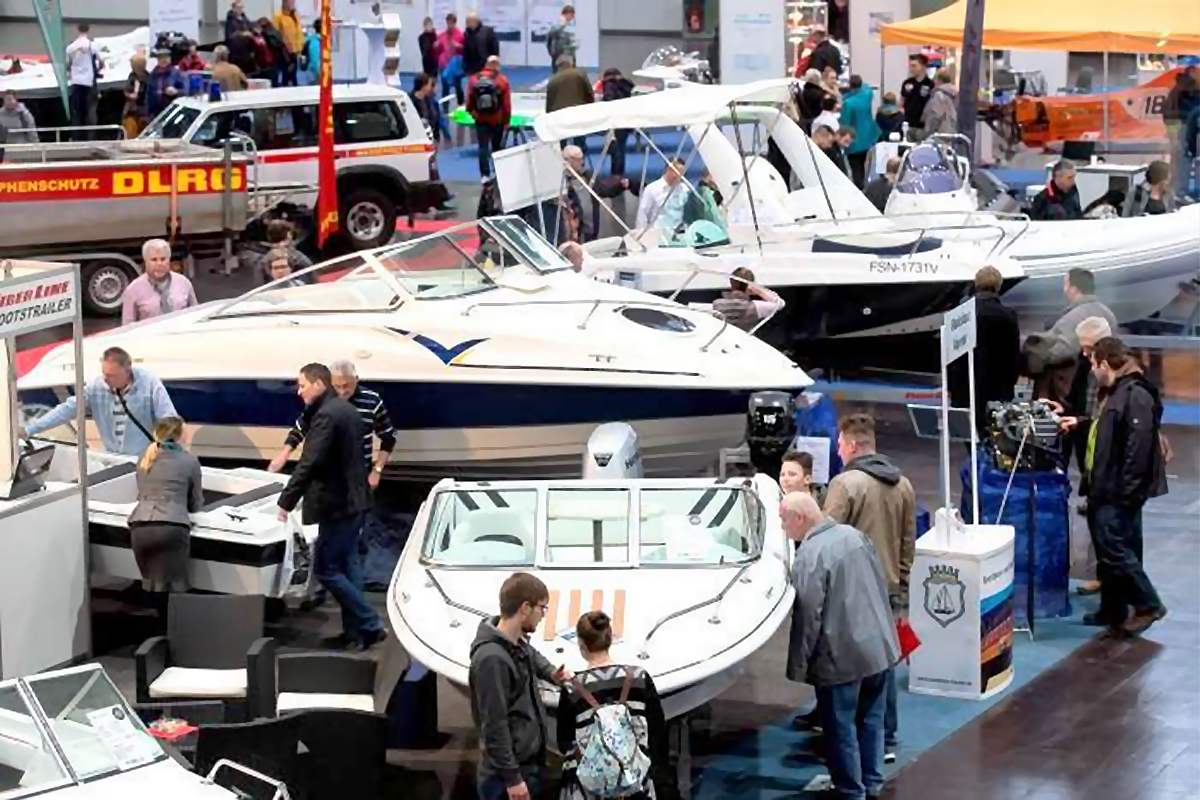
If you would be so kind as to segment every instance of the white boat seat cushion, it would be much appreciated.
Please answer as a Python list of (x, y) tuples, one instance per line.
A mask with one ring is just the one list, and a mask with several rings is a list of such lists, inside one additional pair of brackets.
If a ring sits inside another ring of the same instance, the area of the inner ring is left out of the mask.
[(302, 692), (280, 692), (277, 698), (277, 712), (281, 714), (288, 711), (311, 709), (338, 709), (375, 712), (374, 696), (366, 694), (345, 694)]
[(245, 698), (247, 690), (247, 674), (245, 669), (213, 669), (169, 667), (149, 686), (149, 696), (155, 698)]
[(529, 525), (528, 512), (519, 511), (514, 509), (478, 509), (466, 513), (464, 519), (455, 526), (451, 533), (450, 540), (451, 547), (483, 541), (492, 541), (505, 543), (521, 547), (528, 553), (533, 552), (533, 537)]

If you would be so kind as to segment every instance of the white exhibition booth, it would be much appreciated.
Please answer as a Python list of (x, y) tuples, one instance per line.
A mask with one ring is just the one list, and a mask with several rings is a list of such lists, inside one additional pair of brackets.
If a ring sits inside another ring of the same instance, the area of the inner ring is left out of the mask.
[[(931, 529), (917, 540), (909, 587), (909, 621), (922, 643), (910, 656), (909, 691), (967, 699), (983, 699), (1005, 689), (1014, 677), (1012, 658), (1014, 621), (1013, 596), (1015, 530), (1011, 525), (964, 525), (950, 503), (950, 411), (948, 389), (943, 392), (940, 427), (945, 507), (936, 512)], [(942, 387), (947, 387), (948, 365), (963, 356), (968, 358), (970, 394), (971, 464), (976, 463), (977, 446), (974, 419), (974, 350), (976, 343), (975, 303), (973, 298), (946, 314), (941, 329), (942, 351)], [(979, 519), (978, 486), (973, 487), (974, 518)]]
[[(5, 342), (0, 355), (7, 378), (6, 391), (0, 393), (0, 555), (0, 680), (25, 675), (73, 662), (91, 654), (86, 494), (85, 483), (44, 482), (36, 452), (17, 454), (18, 410), (17, 406), (14, 337), (63, 323), (73, 325), (75, 348), (75, 392), (82, 394), (83, 378), (80, 361), (82, 334), (78, 264), (0, 260), (0, 334)], [(79, 474), (85, 474), (86, 449), (78, 449)], [(84, 404), (79, 404), (75, 424), (80, 430), (84, 423)]]

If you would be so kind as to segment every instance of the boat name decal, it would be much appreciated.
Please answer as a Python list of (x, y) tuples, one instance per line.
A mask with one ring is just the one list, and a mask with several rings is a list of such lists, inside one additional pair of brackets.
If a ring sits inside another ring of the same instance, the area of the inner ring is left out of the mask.
[(937, 274), (940, 266), (931, 262), (921, 262), (902, 260), (872, 260), (869, 264), (869, 271), (875, 273), (894, 273)]

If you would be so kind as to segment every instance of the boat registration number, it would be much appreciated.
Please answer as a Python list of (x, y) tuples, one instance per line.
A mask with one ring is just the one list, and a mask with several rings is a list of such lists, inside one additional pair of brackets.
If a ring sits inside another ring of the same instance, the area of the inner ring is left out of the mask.
[(875, 273), (933, 274), (937, 274), (940, 265), (928, 262), (877, 260), (872, 260), (869, 265), (869, 271)]

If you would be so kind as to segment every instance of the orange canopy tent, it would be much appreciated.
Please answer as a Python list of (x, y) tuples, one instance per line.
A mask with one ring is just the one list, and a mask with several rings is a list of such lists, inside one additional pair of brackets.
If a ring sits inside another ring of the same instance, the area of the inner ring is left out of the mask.
[[(985, 9), (983, 47), (991, 49), (1022, 49), (1091, 52), (1166, 53), (1180, 54), (1200, 53), (1200, 0), (988, 0)], [(922, 17), (882, 26), (881, 36), (883, 45), (935, 45), (961, 48), (966, 1), (960, 0), (946, 8)]]

